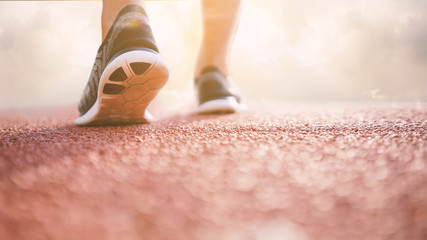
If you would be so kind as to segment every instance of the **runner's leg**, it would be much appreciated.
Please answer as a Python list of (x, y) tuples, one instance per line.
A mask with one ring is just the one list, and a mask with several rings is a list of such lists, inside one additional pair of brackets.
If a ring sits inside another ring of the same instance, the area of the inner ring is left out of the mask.
[(227, 61), (231, 44), (232, 44), (233, 36), (238, 24), (241, 6), (241, 0), (202, 0), (202, 8), (204, 33), (201, 48), (200, 48), (198, 60), (195, 71), (195, 76), (198, 77), (206, 66), (216, 66), (224, 75), (228, 75), (228, 66)]

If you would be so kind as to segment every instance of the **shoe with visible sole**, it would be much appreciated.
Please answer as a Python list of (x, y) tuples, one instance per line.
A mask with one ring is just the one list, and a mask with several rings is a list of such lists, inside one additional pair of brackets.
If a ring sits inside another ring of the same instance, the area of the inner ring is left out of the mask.
[(198, 107), (196, 111), (199, 114), (222, 114), (240, 112), (246, 110), (247, 106), (243, 103), (240, 95), (238, 91), (226, 77), (220, 72), (218, 68), (209, 66), (204, 69), (199, 77), (195, 80), (195, 88), (197, 95), (199, 103)]
[(146, 15), (142, 7), (135, 5), (129, 5), (119, 13), (104, 41), (99, 49), (92, 72), (79, 104), (80, 115), (75, 122), (78, 126), (95, 125), (109, 125), (139, 123), (147, 123), (153, 118), (146, 108), (167, 81), (169, 75), (168, 68), (158, 52)]

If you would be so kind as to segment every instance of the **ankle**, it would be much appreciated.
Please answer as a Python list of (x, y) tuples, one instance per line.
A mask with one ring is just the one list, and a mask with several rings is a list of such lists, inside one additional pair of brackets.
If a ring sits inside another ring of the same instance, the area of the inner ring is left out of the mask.
[(228, 69), (227, 65), (223, 64), (212, 63), (209, 63), (205, 64), (198, 64), (195, 71), (195, 77), (197, 78), (202, 74), (206, 72), (214, 71), (218, 71), (222, 73), (225, 76), (227, 76), (229, 72), (228, 73)]
[(122, 9), (129, 5), (137, 5), (142, 6), (145, 12), (145, 8), (144, 1), (142, 0), (103, 0), (102, 17), (101, 25), (102, 29), (102, 40), (104, 40), (111, 27), (119, 13)]

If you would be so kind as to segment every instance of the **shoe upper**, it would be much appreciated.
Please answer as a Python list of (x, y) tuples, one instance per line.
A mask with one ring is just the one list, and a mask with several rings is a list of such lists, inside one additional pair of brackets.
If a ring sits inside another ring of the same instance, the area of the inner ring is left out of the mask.
[(228, 98), (229, 97), (234, 97), (239, 104), (241, 101), (241, 97), (236, 88), (232, 86), (232, 84), (228, 80), (225, 75), (220, 72), (218, 68), (210, 66), (205, 68), (195, 82), (195, 86), (199, 103), (199, 105), (212, 100)]
[(85, 114), (95, 103), (97, 98), (100, 78), (107, 64), (118, 55), (130, 50), (137, 48), (149, 49), (158, 53), (159, 52), (157, 47), (150, 27), (148, 24), (148, 20), (147, 15), (142, 7), (138, 5), (128, 5), (120, 11), (100, 47), (99, 47), (89, 80), (83, 92), (78, 108), (81, 116)]

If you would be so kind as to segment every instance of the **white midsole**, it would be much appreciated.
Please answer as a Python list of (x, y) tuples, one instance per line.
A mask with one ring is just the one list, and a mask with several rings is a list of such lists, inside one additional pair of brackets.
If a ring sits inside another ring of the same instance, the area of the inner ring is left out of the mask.
[(247, 109), (247, 105), (246, 104), (238, 103), (234, 97), (226, 97), (228, 98), (218, 99), (212, 100), (199, 105), (196, 111), (200, 114), (206, 113), (221, 112), (241, 112)]

